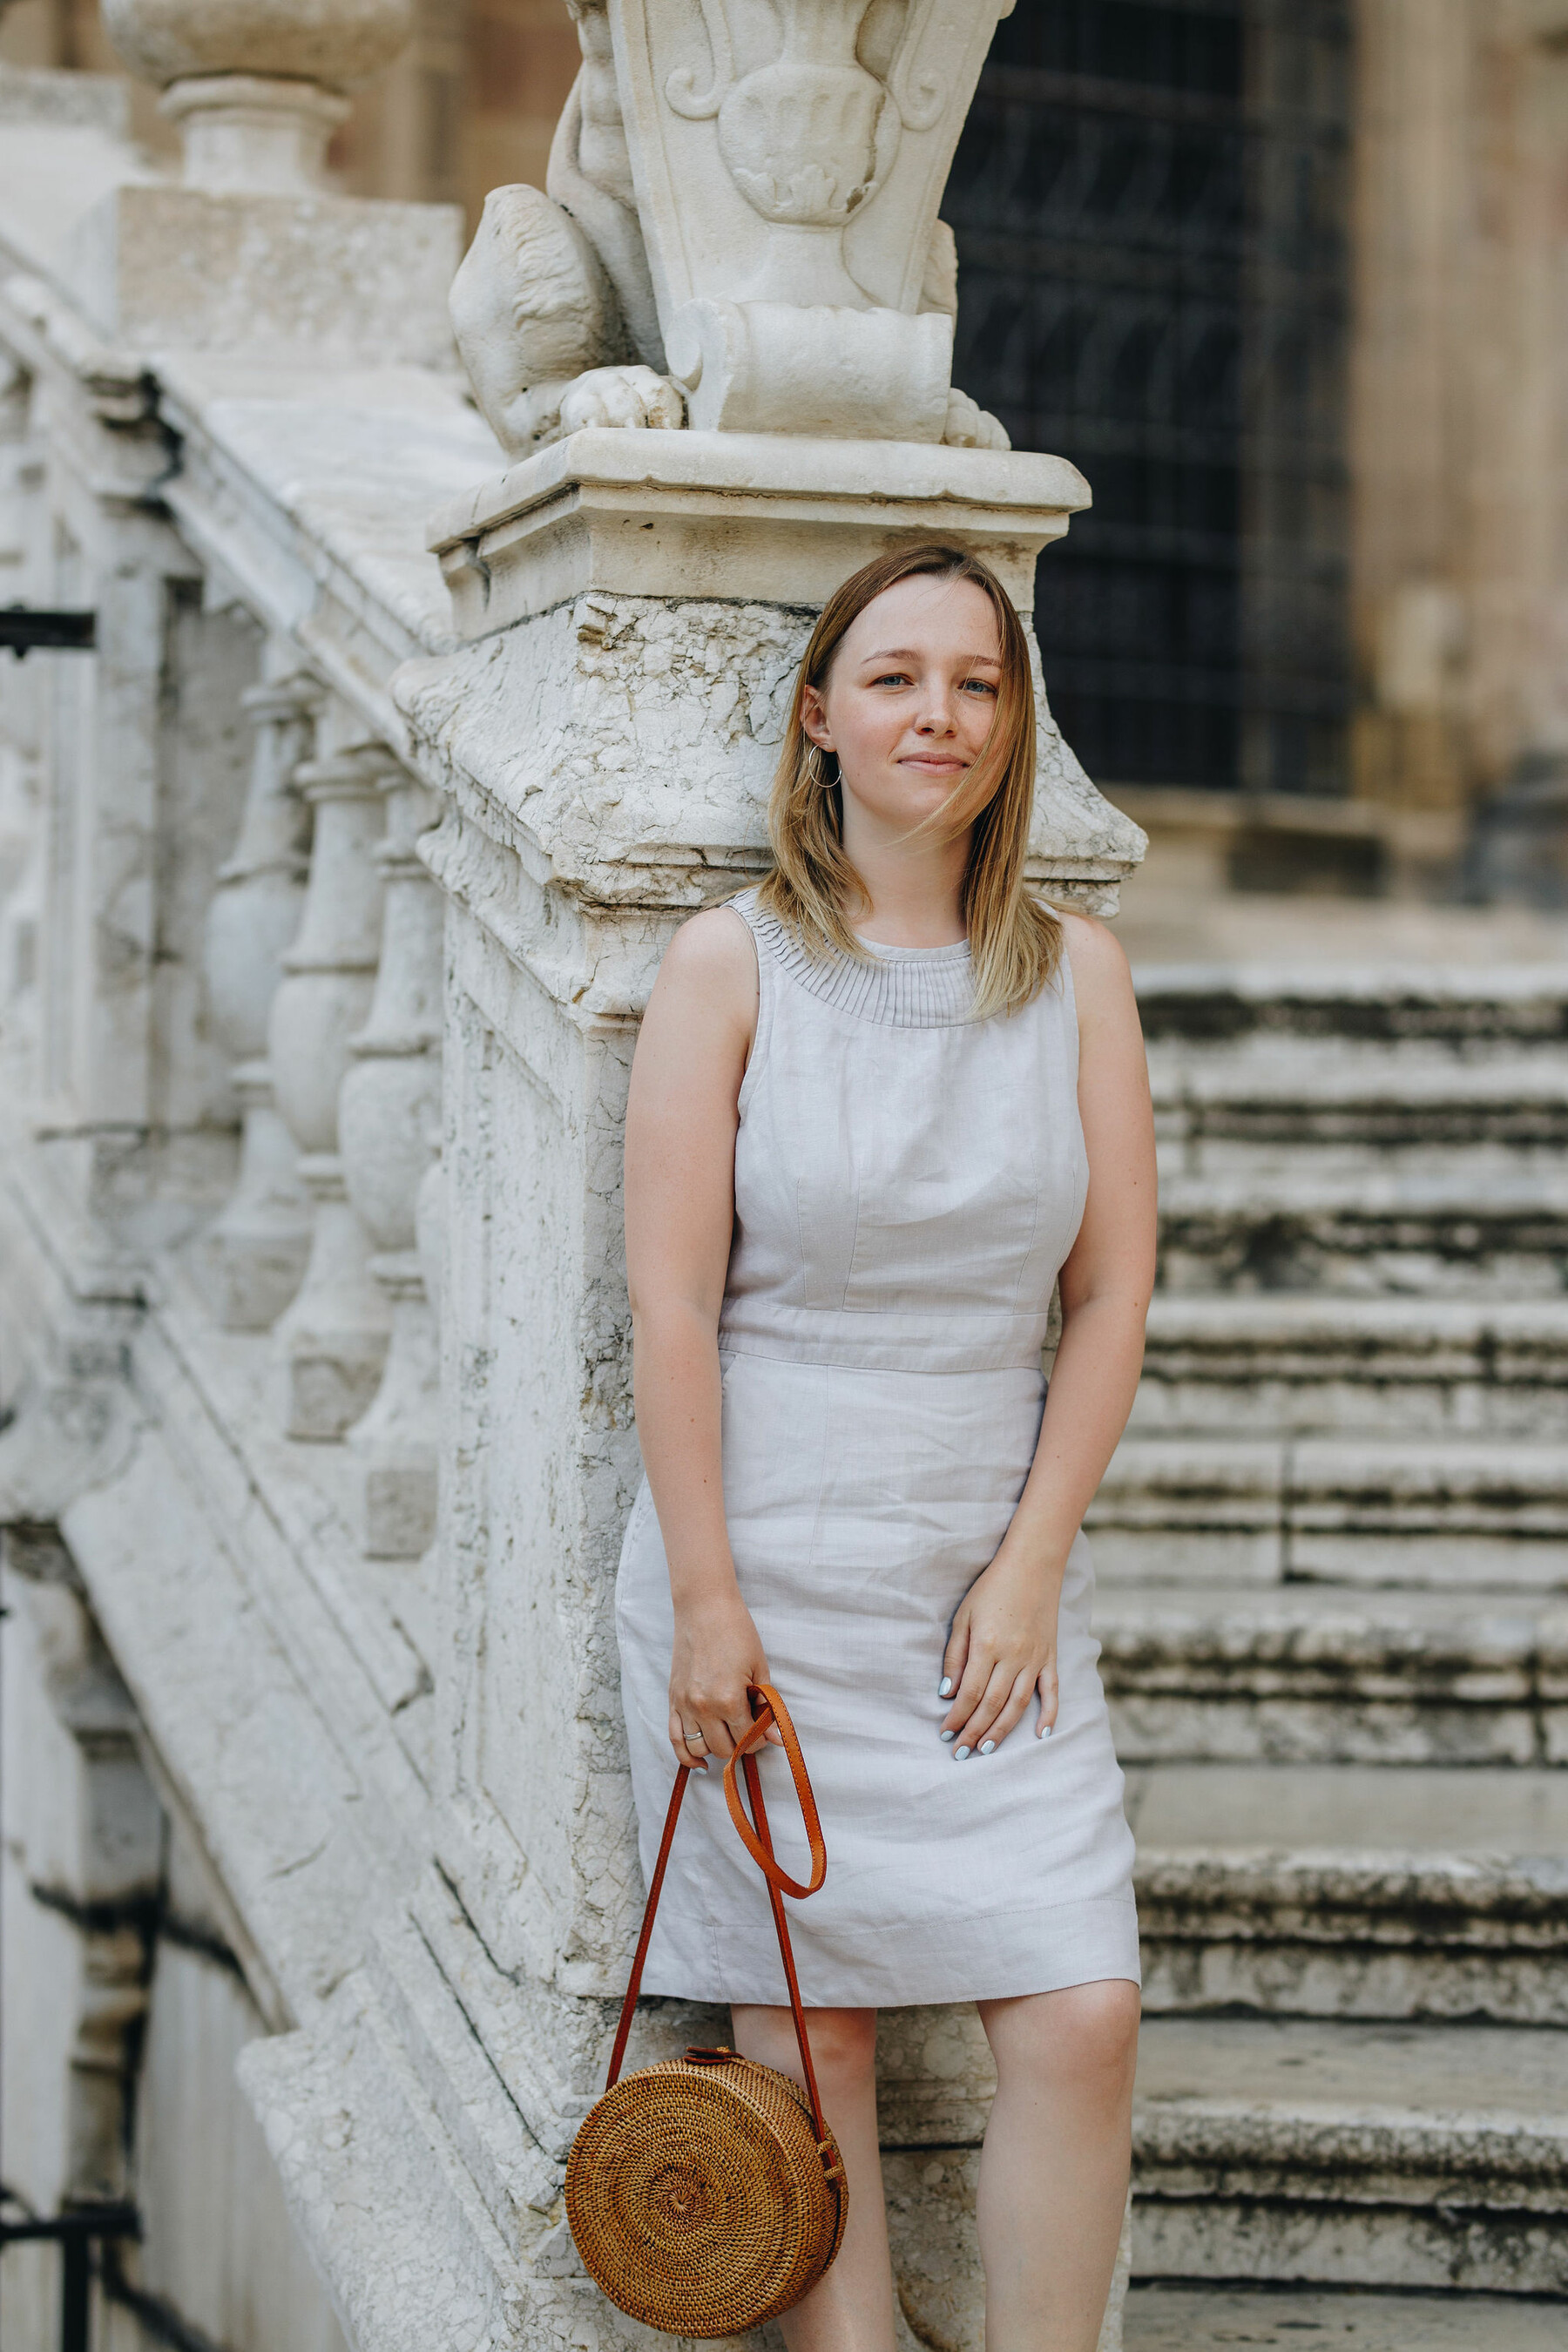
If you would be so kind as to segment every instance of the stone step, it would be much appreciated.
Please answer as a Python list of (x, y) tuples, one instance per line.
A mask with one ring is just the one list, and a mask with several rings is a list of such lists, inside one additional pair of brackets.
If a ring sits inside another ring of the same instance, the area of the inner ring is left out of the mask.
[(1207, 2352), (1207, 2347), (1257, 2347), (1257, 2352), (1310, 2352), (1314, 2342), (1337, 2352), (1560, 2352), (1568, 2339), (1568, 2301), (1458, 2294), (1441, 2290), (1423, 2294), (1367, 2294), (1348, 2290), (1243, 2289), (1162, 2284), (1133, 2284), (1124, 2311), (1124, 2352)]
[(1288, 1171), (1232, 1170), (1192, 1175), (1162, 1166), (1159, 1280), (1163, 1292), (1332, 1293), (1526, 1300), (1568, 1289), (1568, 1158), (1558, 1158), (1547, 1170), (1479, 1169), (1432, 1152), (1415, 1170), (1302, 1168), (1300, 1154)]
[(1563, 2296), (1568, 2294), (1568, 2032), (1542, 2027), (1225, 2017), (1152, 2017), (1143, 2027), (1134, 2122), (1134, 2273), (1150, 2278), (1299, 2283)]
[(1375, 1048), (1283, 1040), (1269, 1036), (1238, 1047), (1200, 1050), (1153, 1044), (1148, 1053), (1158, 1139), (1166, 1166), (1194, 1173), (1271, 1161), (1289, 1176), (1293, 1158), (1415, 1170), (1426, 1151), (1493, 1158), (1500, 1167), (1543, 1168), (1568, 1145), (1568, 1052), (1456, 1054), (1419, 1046)]
[(1547, 1592), (1338, 1588), (1313, 1584), (1121, 1586), (1100, 1583), (1096, 1610), (1102, 1675), (1124, 1763), (1204, 1761), (1465, 1766), (1568, 1766), (1568, 1601)]
[(1147, 2011), (1164, 2014), (1247, 2009), (1277, 2016), (1487, 2019), (1515, 2025), (1568, 2027), (1568, 1773), (1536, 1770), (1209, 1765), (1133, 1767), (1128, 1774), (1127, 1809), (1138, 1843), (1138, 1888)]
[(1423, 965), (1366, 967), (1179, 964), (1135, 967), (1134, 977), (1145, 1034), (1153, 1047), (1176, 1039), (1207, 1047), (1234, 1046), (1244, 1041), (1331, 1040), (1365, 1046), (1441, 1047), (1479, 1055), (1485, 1049), (1560, 1050), (1568, 1045), (1568, 965), (1544, 963), (1466, 968)]
[(1085, 1520), (1104, 1584), (1279, 1584), (1282, 1582), (1552, 1590), (1568, 1589), (1568, 1448), (1559, 1440), (1384, 1437), (1156, 1435), (1136, 1427), (1121, 1444)]
[(1150, 1313), (1145, 1367), (1131, 1424), (1137, 1433), (1222, 1432), (1233, 1435), (1343, 1431), (1365, 1437), (1405, 1433), (1416, 1438), (1508, 1436), (1559, 1443), (1568, 1405), (1568, 1296), (1508, 1300), (1324, 1294), (1166, 1293), (1156, 1293)]

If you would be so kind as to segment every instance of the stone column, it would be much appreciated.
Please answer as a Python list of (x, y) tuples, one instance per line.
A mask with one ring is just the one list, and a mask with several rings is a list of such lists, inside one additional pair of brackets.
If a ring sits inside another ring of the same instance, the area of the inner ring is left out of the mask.
[(295, 785), (295, 773), (307, 754), (321, 690), (308, 676), (288, 668), (288, 649), (280, 649), (269, 664), (278, 672), (242, 698), (258, 730), (249, 788), (239, 841), (221, 872), (208, 917), (207, 967), (213, 1024), (225, 1048), (236, 1057), (233, 1084), (242, 1119), (239, 1174), (234, 1192), (205, 1239), (204, 1250), (216, 1321), (231, 1329), (269, 1328), (298, 1289), (310, 1247), (310, 1212), (296, 1173), (296, 1150), (275, 1104), (267, 1049), (268, 1014), (281, 976), (283, 953), (299, 930), (309, 859), (310, 812)]
[(286, 1433), (307, 1440), (339, 1439), (370, 1405), (381, 1377), (388, 1346), (389, 1318), (384, 1295), (369, 1275), (370, 1239), (349, 1201), (339, 1145), (338, 1098), (351, 1061), (350, 1040), (364, 1024), (374, 994), (382, 918), (382, 879), (372, 855), (384, 824), (383, 786), (396, 762), (382, 747), (357, 742), (303, 765), (296, 778), (314, 814), (314, 834), (304, 914), (297, 940), (283, 960), (285, 977), (273, 1001), (268, 1040), (278, 1105), (300, 1156), (298, 1174), (313, 1205), (310, 1255), (302, 1286), (275, 1331), (277, 1403)]
[(380, 964), (368, 1022), (351, 1044), (352, 1061), (339, 1100), (339, 1126), (349, 1200), (376, 1249), (369, 1266), (388, 1304), (392, 1343), (375, 1402), (351, 1432), (364, 1549), (373, 1558), (414, 1558), (425, 1553), (435, 1535), (438, 1388), (435, 1321), (418, 1249), (418, 1204), (439, 1139), (443, 903), (415, 848), (416, 837), (437, 820), (438, 803), (427, 789), (402, 769), (386, 778), (387, 833), (374, 854), (385, 891)]

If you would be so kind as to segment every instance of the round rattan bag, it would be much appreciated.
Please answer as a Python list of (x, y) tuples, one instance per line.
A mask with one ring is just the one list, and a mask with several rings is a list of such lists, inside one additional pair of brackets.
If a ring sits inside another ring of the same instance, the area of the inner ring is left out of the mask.
[[(700, 2339), (736, 2335), (791, 2307), (822, 2278), (838, 2252), (847, 2218), (847, 2194), (841, 2158), (823, 2117), (781, 1895), (809, 1895), (824, 1883), (826, 1857), (805, 1765), (788, 1713), (771, 1686), (755, 1686), (753, 1727), (725, 1768), (725, 1793), (735, 1825), (767, 1881), (806, 2085), (728, 2049), (699, 2050), (619, 2078), (647, 1950), (689, 1768), (678, 1773), (605, 2091), (584, 2120), (572, 2147), (564, 2185), (567, 2219), (584, 2267), (611, 2301), (627, 2315), (668, 2334)], [(753, 1751), (777, 1722), (811, 1841), (812, 1877), (804, 1886), (786, 1876), (773, 1855)], [(748, 1822), (736, 1783), (736, 1765), (743, 1769), (753, 1818)]]

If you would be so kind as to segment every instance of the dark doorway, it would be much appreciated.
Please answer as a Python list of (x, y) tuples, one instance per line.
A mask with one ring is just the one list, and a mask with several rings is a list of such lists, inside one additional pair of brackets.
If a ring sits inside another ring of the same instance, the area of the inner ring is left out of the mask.
[(1345, 0), (1022, 0), (997, 35), (956, 157), (946, 206), (962, 262), (955, 381), (999, 415), (1017, 446), (1068, 456), (1090, 479), (1096, 505), (1040, 564), (1036, 615), (1053, 707), (1069, 741), (1099, 782), (1323, 792), (1345, 789), (1349, 673), (1343, 438), (1350, 28)]

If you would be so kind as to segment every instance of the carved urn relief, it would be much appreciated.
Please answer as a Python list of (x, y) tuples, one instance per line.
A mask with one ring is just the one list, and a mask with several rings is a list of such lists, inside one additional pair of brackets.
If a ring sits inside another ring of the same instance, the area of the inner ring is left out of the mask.
[(785, 18), (780, 52), (768, 62), (736, 79), (727, 9), (742, 14), (747, 0), (706, 0), (713, 77), (707, 91), (696, 92), (690, 68), (676, 69), (667, 83), (666, 97), (675, 112), (693, 121), (716, 116), (719, 151), (735, 185), (762, 219), (781, 227), (826, 233), (804, 239), (774, 238), (745, 290), (754, 299), (867, 306), (868, 296), (843, 268), (840, 233), (853, 214), (876, 193), (897, 142), (900, 121), (887, 88), (859, 62), (856, 45), (870, 0), (803, 0)]
[(946, 429), (951, 374), (952, 318), (922, 303), (941, 197), (969, 101), (1004, 0), (608, 0), (619, 91), (638, 205), (671, 373), (684, 388), (693, 425), (941, 441)]

